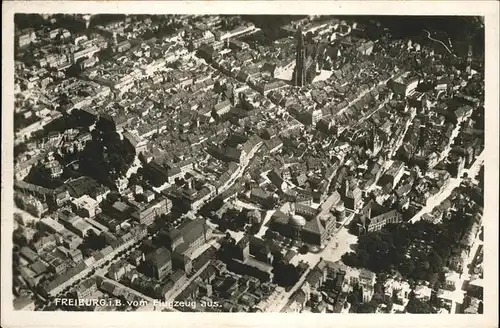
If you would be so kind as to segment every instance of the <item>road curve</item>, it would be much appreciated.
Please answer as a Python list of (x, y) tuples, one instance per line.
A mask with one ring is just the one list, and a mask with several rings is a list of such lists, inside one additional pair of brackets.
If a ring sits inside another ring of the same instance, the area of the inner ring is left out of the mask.
[(427, 33), (427, 35), (428, 39), (429, 39), (436, 42), (440, 43), (447, 51), (455, 57), (457, 56), (448, 48), (448, 46), (441, 41), (433, 38), (431, 37), (431, 33), (428, 31), (424, 29), (423, 31)]

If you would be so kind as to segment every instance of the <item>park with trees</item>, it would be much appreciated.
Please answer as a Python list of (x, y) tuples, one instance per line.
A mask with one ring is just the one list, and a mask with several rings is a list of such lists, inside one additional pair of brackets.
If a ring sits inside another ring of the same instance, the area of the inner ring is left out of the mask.
[[(82, 150), (71, 154), (62, 154), (56, 153), (55, 158), (64, 168), (63, 173), (61, 177), (51, 177), (50, 170), (40, 163), (34, 166), (28, 175), (25, 181), (48, 188), (56, 188), (62, 185), (65, 180), (83, 175), (93, 178), (100, 183), (107, 186), (112, 189), (115, 189), (115, 182), (119, 177), (124, 176), (134, 160), (136, 153), (134, 148), (127, 139), (123, 138), (116, 132), (116, 128), (113, 122), (106, 118), (94, 119), (90, 119), (81, 113), (73, 113), (54, 122), (43, 131), (47, 134), (51, 131), (63, 132), (67, 129), (77, 129), (81, 131), (88, 131), (91, 124), (95, 123), (95, 128), (90, 131), (92, 139), (87, 142)], [(68, 164), (78, 162), (78, 171), (72, 170)]]
[(349, 266), (368, 269), (376, 273), (389, 273), (398, 272), (404, 277), (415, 281), (422, 280), (430, 281), (434, 285), (442, 281), (445, 269), (450, 263), (451, 259), (468, 248), (462, 243), (463, 237), (469, 232), (477, 217), (469, 214), (465, 208), (460, 208), (456, 211), (452, 211), (450, 216), (444, 216), (441, 224), (435, 224), (425, 220), (421, 220), (414, 223), (394, 224), (388, 224), (378, 231), (369, 232), (359, 236), (356, 251), (347, 253), (342, 256), (343, 262)]

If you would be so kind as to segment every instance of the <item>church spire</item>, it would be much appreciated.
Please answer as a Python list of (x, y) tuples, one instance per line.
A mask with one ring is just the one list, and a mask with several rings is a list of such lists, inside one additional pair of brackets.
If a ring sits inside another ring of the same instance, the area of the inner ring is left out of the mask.
[(466, 72), (469, 76), (471, 73), (471, 68), (473, 51), (472, 44), (472, 37), (470, 36), (468, 36), (468, 51), (466, 63)]
[(303, 48), (304, 44), (304, 38), (302, 28), (300, 25), (296, 32), (297, 46), (297, 50), (301, 48)]
[(305, 62), (306, 58), (305, 53), (305, 45), (303, 33), (300, 25), (296, 34), (297, 45), (296, 46), (296, 63), (293, 76), (293, 82), (295, 86), (303, 86), (305, 83)]

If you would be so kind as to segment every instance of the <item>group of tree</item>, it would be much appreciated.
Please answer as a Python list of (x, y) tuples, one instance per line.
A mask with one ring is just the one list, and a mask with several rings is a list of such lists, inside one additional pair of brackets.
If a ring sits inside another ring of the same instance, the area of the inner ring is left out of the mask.
[[(56, 119), (50, 122), (44, 126), (43, 130), (36, 131), (34, 134), (32, 134), (31, 140), (40, 140), (45, 138), (52, 132), (56, 132), (63, 133), (69, 129), (77, 129), (81, 131), (88, 131), (90, 126), (97, 122), (94, 116), (84, 111), (77, 110), (73, 110), (70, 115), (64, 113), (62, 117)], [(57, 103), (58, 107), (63, 108), (67, 106), (71, 105), (71, 100), (67, 94), (63, 94), (58, 97)]]
[(170, 35), (174, 33), (179, 30), (182, 26), (182, 24), (178, 22), (170, 21), (164, 21), (159, 24), (158, 27), (156, 34), (157, 37), (161, 38), (161, 37)]
[(411, 297), (406, 307), (406, 311), (409, 313), (420, 314), (425, 314), (436, 313), (435, 309), (427, 302), (421, 300), (414, 297)]
[(302, 246), (300, 246), (299, 250), (300, 254), (306, 254), (310, 252), (310, 246), (307, 244), (302, 244)]
[(26, 153), (24, 152), (28, 151), (28, 148), (26, 144), (27, 143), (21, 143), (19, 144), (14, 146), (14, 158), (15, 158), (21, 154)]
[(91, 177), (99, 182), (114, 189), (114, 181), (125, 174), (131, 165), (135, 157), (135, 150), (131, 144), (125, 139), (122, 140), (119, 135), (113, 127), (108, 127), (109, 123), (105, 122), (101, 119), (97, 124), (95, 129), (91, 130), (92, 140), (88, 141), (85, 147), (79, 156), (80, 170), (83, 174)]
[(247, 223), (249, 223), (249, 221), (247, 213), (245, 210), (241, 211), (234, 209), (229, 209), (229, 210), (225, 212), (222, 216), (220, 223), (220, 225), (224, 226), (229, 229), (231, 230), (238, 231), (242, 231)]
[(34, 166), (31, 169), (27, 176), (26, 175), (25, 181), (36, 185), (51, 189), (54, 189), (60, 186), (64, 183), (63, 179), (60, 177), (53, 177), (51, 174), (51, 170), (44, 165), (39, 163)]
[(349, 312), (354, 313), (375, 313), (378, 307), (378, 304), (374, 299), (369, 302), (364, 302), (362, 294), (363, 294), (362, 290), (360, 286), (354, 286), (353, 290), (349, 293), (347, 297), (347, 301), (351, 306)]
[(231, 30), (241, 26), (243, 22), (240, 16), (226, 16), (224, 18), (223, 16), (220, 24), (220, 28), (223, 30)]
[(448, 260), (464, 247), (460, 242), (464, 232), (470, 225), (470, 219), (464, 215), (451, 220), (445, 220), (442, 225), (433, 224), (424, 220), (411, 224), (389, 224), (379, 231), (370, 232), (360, 236), (356, 252), (350, 252), (343, 255), (342, 259), (346, 265), (356, 267), (363, 267), (377, 273), (388, 273), (398, 270), (404, 277), (417, 280), (437, 281), (442, 274)]
[(106, 247), (108, 245), (105, 239), (102, 235), (97, 235), (92, 229), (88, 231), (88, 232), (84, 239), (82, 244), (78, 247), (82, 252), (85, 257), (89, 257), (92, 255), (93, 251), (97, 251), (102, 249)]
[(23, 232), (24, 232), (24, 229), (22, 227), (18, 227), (18, 228), (14, 230), (13, 235), (13, 245), (20, 247), (23, 247), (28, 245), (28, 241)]
[(273, 274), (274, 272), (273, 282), (281, 286), (286, 287), (290, 287), (296, 284), (300, 277), (301, 273), (299, 267), (292, 264), (283, 262), (282, 260), (277, 260), (273, 266)]
[(349, 223), (347, 227), (349, 233), (353, 235), (358, 236), (360, 232), (360, 228), (361, 220), (358, 218), (360, 217), (354, 217)]

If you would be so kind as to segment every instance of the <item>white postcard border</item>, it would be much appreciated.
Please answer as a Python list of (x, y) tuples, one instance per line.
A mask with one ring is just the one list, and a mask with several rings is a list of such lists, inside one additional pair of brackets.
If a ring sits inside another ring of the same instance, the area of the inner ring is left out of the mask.
[[(497, 1), (273, 1), (146, 1), (37, 1), (7, 1), (2, 4), (2, 114), (2, 193), (1, 197), (2, 262), (1, 315), (3, 327), (85, 327), (89, 326), (190, 327), (205, 326), (228, 327), (268, 327), (275, 326), (290, 327), (329, 326), (356, 327), (364, 326), (379, 327), (429, 327), (496, 327), (498, 320), (498, 178), (499, 66), (499, 7)], [(484, 215), (485, 235), (484, 265), (486, 286), (484, 293), (484, 315), (407, 315), (357, 314), (233, 314), (195, 313), (111, 312), (104, 313), (88, 312), (30, 312), (14, 311), (12, 303), (12, 263), (13, 153), (13, 70), (14, 66), (13, 53), (13, 13), (56, 13), (77, 13), (196, 14), (264, 14), (399, 15), (476, 15), (485, 16), (485, 81), (486, 89), (485, 110), (486, 114), (485, 203)]]

